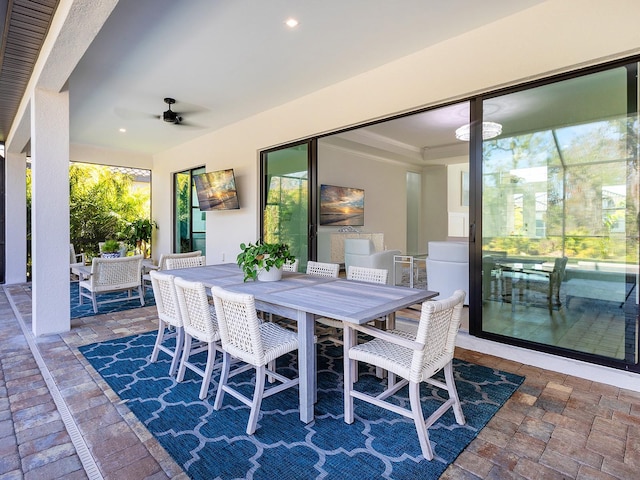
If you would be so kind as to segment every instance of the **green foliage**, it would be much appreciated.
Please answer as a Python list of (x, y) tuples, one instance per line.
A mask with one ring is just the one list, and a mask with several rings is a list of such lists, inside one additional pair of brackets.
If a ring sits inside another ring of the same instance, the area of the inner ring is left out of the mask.
[(115, 253), (119, 252), (120, 248), (120, 243), (118, 240), (112, 239), (107, 239), (104, 243), (103, 247), (102, 248), (102, 253)]
[(132, 221), (149, 218), (150, 189), (134, 189), (132, 175), (112, 171), (109, 167), (104, 166), (72, 163), (69, 170), (70, 194), (70, 238), (77, 251), (83, 251), (89, 257), (99, 254), (98, 243), (108, 238), (123, 240), (130, 243), (128, 235)]
[(255, 280), (257, 277), (258, 270), (264, 269), (268, 272), (272, 267), (279, 268), (286, 263), (295, 261), (295, 257), (290, 252), (288, 244), (278, 243), (265, 243), (258, 240), (255, 244), (251, 243), (247, 244), (243, 243), (240, 246), (241, 252), (237, 257), (237, 263), (242, 269), (244, 273), (244, 282), (251, 278)]
[(140, 218), (128, 223), (125, 235), (125, 239), (130, 245), (134, 246), (139, 242), (150, 242), (153, 229), (158, 227), (156, 222), (148, 219), (149, 218)]

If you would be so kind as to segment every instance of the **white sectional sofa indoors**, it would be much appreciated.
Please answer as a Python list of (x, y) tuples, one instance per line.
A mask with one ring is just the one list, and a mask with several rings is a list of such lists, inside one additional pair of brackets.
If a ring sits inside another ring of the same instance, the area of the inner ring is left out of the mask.
[(427, 284), (429, 290), (439, 292), (439, 296), (435, 299), (443, 299), (451, 296), (455, 290), (460, 289), (464, 290), (467, 294), (465, 298), (464, 304), (468, 306), (469, 298), (469, 245), (467, 241), (430, 241), (428, 245), (427, 270)]

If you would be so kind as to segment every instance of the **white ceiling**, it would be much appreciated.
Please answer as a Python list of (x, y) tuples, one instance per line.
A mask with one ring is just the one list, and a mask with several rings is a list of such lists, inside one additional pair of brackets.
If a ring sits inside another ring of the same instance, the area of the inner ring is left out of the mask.
[[(543, 0), (404, 0), (400, 2), (385, 0), (336, 0), (314, 1), (286, 0), (121, 0), (69, 80), (71, 112), (71, 142), (148, 153), (165, 150), (198, 136), (307, 94), (537, 4)], [(405, 123), (392, 134), (402, 143), (426, 147), (423, 130)], [(174, 97), (178, 102), (172, 107), (184, 117), (184, 125), (167, 124), (156, 118), (167, 108), (163, 97)], [(284, 20), (294, 16), (300, 23), (296, 29), (285, 27)], [(460, 111), (451, 113), (449, 123), (458, 125)], [(391, 131), (378, 126), (375, 135), (391, 135)], [(447, 124), (446, 138), (438, 141), (451, 143), (451, 129)]]

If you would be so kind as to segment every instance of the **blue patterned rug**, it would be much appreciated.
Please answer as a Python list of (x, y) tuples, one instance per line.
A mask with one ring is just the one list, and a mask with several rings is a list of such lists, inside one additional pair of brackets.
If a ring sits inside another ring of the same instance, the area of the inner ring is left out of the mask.
[[(523, 381), (523, 377), (456, 360), (454, 364), (456, 383), (467, 422), (464, 426), (457, 425), (451, 409), (428, 430), (436, 455), (432, 462), (423, 459), (413, 421), (355, 399), (355, 423), (349, 426), (343, 422), (342, 348), (326, 343), (318, 344), (318, 399), (315, 409), (316, 420), (306, 426), (299, 419), (297, 388), (287, 390), (264, 400), (257, 430), (253, 437), (245, 434), (249, 408), (227, 395), (221, 411), (213, 411), (213, 404), (219, 371), (214, 371), (208, 399), (198, 401), (200, 383), (188, 369), (184, 381), (178, 384), (168, 375), (169, 357), (161, 352), (157, 363), (150, 364), (149, 360), (155, 338), (153, 332), (79, 347), (84, 356), (190, 477), (194, 479), (345, 479), (436, 479), (455, 460)], [(447, 395), (434, 387), (423, 386), (422, 393), (426, 414), (438, 407)], [(382, 387), (371, 371), (361, 370), (358, 388), (379, 392)], [(279, 359), (278, 371), (288, 376), (296, 369), (295, 354)], [(233, 378), (248, 394), (253, 392), (251, 372)], [(400, 404), (409, 405), (406, 387), (393, 398)]]
[[(76, 318), (92, 316), (99, 314), (111, 313), (141, 307), (139, 299), (111, 303), (98, 305), (98, 314), (94, 313), (92, 304), (90, 299), (83, 298), (83, 304), (79, 305), (79, 296), (78, 292), (79, 286), (77, 280), (70, 283), (70, 308), (71, 306), (70, 318)], [(112, 293), (107, 293), (98, 295), (98, 302), (116, 298), (127, 298), (127, 292), (116, 292)], [(155, 300), (152, 288), (147, 288), (145, 294), (145, 306), (151, 306), (155, 305)]]

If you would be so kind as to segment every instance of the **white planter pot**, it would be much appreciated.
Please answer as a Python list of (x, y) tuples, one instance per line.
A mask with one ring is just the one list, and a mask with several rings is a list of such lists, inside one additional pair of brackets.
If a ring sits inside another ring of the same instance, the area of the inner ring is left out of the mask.
[(116, 253), (102, 253), (101, 256), (103, 258), (117, 258), (121, 257), (121, 254), (118, 252), (114, 252)]
[(258, 281), (277, 281), (281, 280), (282, 276), (282, 268), (271, 267), (269, 271), (262, 269), (258, 271), (257, 276)]

